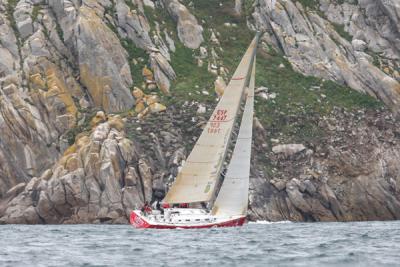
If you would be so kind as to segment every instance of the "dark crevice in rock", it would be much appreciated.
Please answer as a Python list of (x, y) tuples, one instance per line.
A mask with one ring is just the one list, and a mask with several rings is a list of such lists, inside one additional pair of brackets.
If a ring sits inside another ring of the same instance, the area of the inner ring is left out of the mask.
[(35, 210), (35, 211), (40, 221), (38, 222), (41, 224), (46, 224), (46, 220), (40, 215), (36, 207)]
[(136, 169), (139, 179), (140, 189), (142, 194), (143, 200), (144, 203), (146, 200), (145, 188), (144, 184), (144, 180), (139, 169), (139, 166), (137, 166)]

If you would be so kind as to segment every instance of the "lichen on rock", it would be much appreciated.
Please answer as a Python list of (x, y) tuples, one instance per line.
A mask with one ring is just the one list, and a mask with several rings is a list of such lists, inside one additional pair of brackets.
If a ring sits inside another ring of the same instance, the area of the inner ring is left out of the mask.
[[(139, 159), (134, 144), (129, 140), (125, 138), (122, 119), (117, 116), (111, 116), (108, 120), (97, 125), (89, 136), (82, 136), (76, 141), (72, 150), (59, 159), (53, 168), (49, 171), (51, 175), (45, 173), (42, 177), (33, 179), (27, 184), (22, 192), (9, 202), (1, 221), (8, 223), (96, 223), (102, 222), (126, 223), (130, 211), (144, 203), (145, 198), (151, 197), (151, 173), (148, 169), (144, 175), (142, 168), (149, 169), (145, 160)], [(148, 195), (143, 195), (142, 187)]]

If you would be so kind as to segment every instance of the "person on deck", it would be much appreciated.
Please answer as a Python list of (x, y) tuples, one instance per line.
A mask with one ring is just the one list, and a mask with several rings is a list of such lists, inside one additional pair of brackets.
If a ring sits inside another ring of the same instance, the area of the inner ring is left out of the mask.
[(166, 209), (170, 208), (170, 205), (167, 203), (159, 203), (158, 202), (157, 209), (160, 210), (162, 215), (164, 215), (165, 208)]
[(148, 214), (152, 212), (151, 206), (149, 204), (147, 200), (141, 210), (143, 213)]
[(154, 202), (152, 206), (153, 209), (160, 210), (161, 212), (161, 204), (158, 200)]

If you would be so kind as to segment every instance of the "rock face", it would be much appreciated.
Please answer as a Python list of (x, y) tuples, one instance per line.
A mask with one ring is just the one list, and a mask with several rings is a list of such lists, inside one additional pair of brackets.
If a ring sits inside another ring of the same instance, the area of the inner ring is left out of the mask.
[(136, 77), (132, 77), (128, 52), (124, 49), (122, 40), (129, 40), (140, 49), (150, 54), (149, 64), (155, 72), (155, 82), (162, 91), (169, 92), (170, 81), (176, 78), (174, 70), (170, 67), (168, 50), (162, 54), (163, 41), (159, 38), (151, 39), (149, 22), (144, 14), (141, 1), (135, 1), (136, 10), (131, 9), (122, 1), (103, 1), (87, 0), (79, 2), (73, 1), (49, 1), (46, 6), (39, 1), (22, 0), (0, 2), (0, 136), (0, 198), (12, 187), (21, 182), (28, 182), (33, 177), (38, 177), (58, 159), (71, 142), (71, 136), (89, 115), (81, 112), (95, 108), (109, 112), (121, 112), (132, 108), (135, 102), (130, 90)]
[[(83, 85), (87, 88), (95, 106), (101, 107), (108, 112), (116, 112), (128, 109), (133, 106), (133, 99), (129, 89), (132, 85), (131, 75), (127, 59), (127, 53), (122, 47), (116, 35), (103, 23), (101, 18), (97, 16), (95, 7), (87, 6), (80, 7), (78, 23), (75, 27), (78, 31), (77, 39), (74, 44), (79, 61), (80, 78)], [(94, 50), (92, 44), (97, 44)]]
[[(86, 95), (74, 78), (72, 68), (65, 62), (54, 63), (56, 59), (69, 55), (66, 48), (60, 41), (55, 32), (43, 33), (44, 25), (32, 22), (24, 13), (32, 11), (32, 3), (21, 1), (14, 7), (14, 14), (16, 27), (20, 29), (16, 33), (13, 24), (7, 18), (7, 11), (5, 2), (0, 3), (0, 52), (1, 56), (0, 71), (0, 178), (0, 197), (13, 186), (21, 182), (27, 182), (34, 176), (38, 175), (52, 164), (54, 159), (60, 156), (60, 150), (67, 148), (67, 143), (63, 135), (76, 124), (76, 119), (80, 116), (77, 105), (72, 97), (82, 98)], [(54, 24), (47, 20), (47, 29), (54, 29)], [(54, 41), (58, 47), (50, 44)], [(25, 42), (20, 42), (23, 35)]]
[[(3, 222), (12, 223), (26, 223), (30, 224), (45, 223), (96, 223), (101, 222), (126, 223), (131, 210), (143, 204), (145, 200), (150, 201), (152, 197), (152, 174), (146, 160), (140, 158), (133, 143), (124, 137), (123, 129), (124, 125), (120, 117), (114, 116), (95, 127), (90, 135), (83, 135), (79, 136), (73, 146), (68, 149), (52, 169), (45, 171), (41, 177), (31, 179), (20, 193), (8, 203), (2, 218)], [(21, 191), (22, 183), (9, 191), (8, 196), (14, 191)]]
[(282, 154), (286, 156), (291, 156), (300, 152), (301, 152), (307, 148), (304, 145), (300, 144), (286, 144), (284, 145), (279, 145), (272, 147), (272, 151), (276, 154)]
[(54, 22), (60, 38), (65, 44), (74, 58), (75, 67), (79, 69), (80, 77), (80, 82), (86, 87), (94, 105), (110, 112), (115, 112), (124, 110), (133, 106), (133, 99), (129, 91), (132, 84), (129, 66), (127, 60), (127, 53), (122, 47), (116, 35), (106, 24), (103, 19), (103, 15), (108, 4), (103, 5), (96, 1), (88, 0), (82, 2), (82, 5), (78, 6), (69, 1), (50, 1), (49, 5), (50, 7), (49, 13), (55, 12)]
[[(316, 5), (314, 11), (301, 5), (299, 1), (259, 0), (253, 15), (255, 27), (266, 32), (263, 39), (285, 54), (295, 70), (308, 75), (316, 76), (345, 84), (354, 89), (375, 96), (380, 99), (397, 112), (400, 106), (400, 77), (398, 71), (400, 66), (399, 31), (399, 22), (400, 5), (392, 1), (369, 0), (365, 1), (358, 1), (359, 5), (347, 3), (338, 4), (337, 1), (321, 0), (320, 5)], [(377, 53), (384, 55), (386, 61), (381, 64), (374, 62), (374, 57)], [(326, 17), (320, 17), (320, 9)], [(342, 33), (342, 37), (338, 32)]]
[[(139, 8), (133, 10), (123, 1), (116, 1), (115, 6), (116, 10), (116, 17), (108, 22), (115, 23), (118, 27), (118, 32), (121, 38), (127, 38), (133, 42), (138, 47), (146, 51), (150, 56), (150, 60), (149, 64), (154, 72), (154, 79), (161, 91), (167, 94), (169, 93), (170, 81), (175, 79), (176, 75), (170, 64), (170, 51), (174, 52), (175, 48), (173, 44), (168, 47), (165, 43), (173, 41), (164, 31), (165, 38), (165, 42), (158, 27), (152, 40), (150, 33), (151, 28), (148, 20), (144, 13), (143, 3), (139, 0), (137, 0), (131, 2)], [(111, 16), (115, 14), (108, 14)]]
[(199, 48), (200, 45), (204, 40), (202, 35), (203, 29), (197, 22), (196, 18), (188, 11), (188, 9), (177, 0), (163, 0), (164, 3), (168, 11), (172, 16), (177, 23), (177, 29), (179, 38), (184, 45), (189, 48), (195, 49)]
[[(168, 93), (171, 81), (176, 77), (170, 63), (169, 51), (159, 32), (151, 39), (149, 24), (141, 1), (133, 1), (130, 7), (123, 1), (105, 1), (85, 0), (80, 2), (72, 1), (49, 1), (47, 6), (38, 1), (23, 0), (17, 1), (4, 1), (0, 3), (0, 170), (0, 199), (4, 199), (2, 207), (10, 205), (6, 214), (7, 222), (51, 223), (105, 220), (112, 209), (118, 213), (109, 215), (113, 223), (126, 218), (124, 204), (132, 208), (132, 203), (140, 204), (144, 200), (143, 190), (135, 191), (130, 187), (126, 187), (124, 179), (128, 179), (131, 186), (139, 185), (140, 165), (142, 170), (149, 169), (144, 159), (136, 161), (136, 169), (132, 169), (132, 164), (122, 167), (123, 158), (131, 162), (135, 151), (123, 152), (127, 155), (118, 155), (124, 149), (133, 148), (113, 140), (122, 136), (111, 126), (103, 125), (104, 139), (93, 140), (88, 137), (79, 140), (79, 146), (96, 150), (97, 158), (109, 162), (107, 166), (94, 165), (88, 166), (86, 161), (95, 154), (82, 154), (66, 159), (65, 153), (78, 148), (69, 146), (77, 132), (89, 118), (88, 110), (98, 107), (107, 113), (125, 111), (133, 107), (134, 99), (130, 91), (133, 81), (129, 59), (124, 43), (129, 41), (150, 55), (148, 64), (153, 69), (155, 82), (162, 91)], [(202, 30), (193, 16), (179, 3), (179, 26), (183, 37), (190, 45), (197, 41), (188, 39), (187, 27)], [(153, 113), (166, 109), (163, 105), (153, 101), (147, 104)], [(71, 196), (66, 196), (64, 184), (71, 185)], [(11, 198), (17, 196), (23, 183), (26, 189), (10, 203)], [(78, 210), (85, 205), (88, 207), (85, 212)], [(151, 181), (150, 186), (147, 197), (151, 197)], [(64, 195), (69, 200), (60, 202)], [(38, 202), (49, 207), (36, 206)], [(88, 177), (88, 167), (93, 175)], [(130, 192), (129, 196), (124, 195), (125, 190)], [(19, 214), (14, 213), (15, 209), (19, 210)], [(93, 134), (97, 136), (98, 129)], [(85, 189), (86, 183), (90, 186)]]
[[(380, 114), (376, 120), (376, 114), (359, 114), (357, 119), (351, 115), (342, 111), (335, 111), (331, 117), (319, 119), (318, 124), (329, 132), (329, 137), (314, 143), (314, 153), (309, 153), (307, 149), (290, 156), (273, 153), (268, 154), (276, 171), (274, 175), (260, 176), (258, 169), (260, 157), (255, 155), (254, 161), (253, 176), (250, 188), (250, 207), (251, 219), (265, 219), (275, 221), (287, 220), (300, 221), (338, 221), (389, 220), (400, 219), (400, 194), (397, 187), (400, 181), (398, 160), (400, 156), (399, 151), (399, 138), (397, 124), (390, 114)], [(255, 150), (262, 151), (261, 146), (255, 145)]]

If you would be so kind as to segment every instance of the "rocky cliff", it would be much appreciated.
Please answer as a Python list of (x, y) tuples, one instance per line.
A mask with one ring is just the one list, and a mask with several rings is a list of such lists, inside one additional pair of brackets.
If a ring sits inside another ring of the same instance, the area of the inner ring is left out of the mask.
[[(399, 109), (400, 86), (398, 81), (400, 77), (399, 71), (400, 39), (400, 4), (395, 1), (377, 1), (373, 0), (353, 1), (322, 1), (318, 4), (310, 6), (309, 1), (283, 1), (266, 0), (259, 2), (253, 14), (256, 27), (267, 32), (264, 36), (265, 40), (284, 53), (294, 68), (304, 74), (316, 76), (335, 81), (341, 84), (345, 84), (358, 91), (367, 93), (380, 99), (395, 110)], [(302, 2), (309, 3), (302, 6)], [(381, 57), (376, 58), (377, 54)]]
[(256, 29), (264, 31), (257, 56), (257, 80), (256, 115), (249, 217), (253, 219), (311, 221), (398, 219), (400, 215), (399, 170), (400, 155), (397, 151), (400, 139), (398, 115), (400, 96), (399, 70), (400, 62), (400, 5), (395, 1), (341, 1), (329, 0), (297, 1), (265, 0), (248, 1), (108, 0), (59, 1), (23, 0), (0, 0), (0, 222), (8, 223), (126, 223), (129, 211), (145, 201), (161, 195), (172, 181), (216, 102)]

